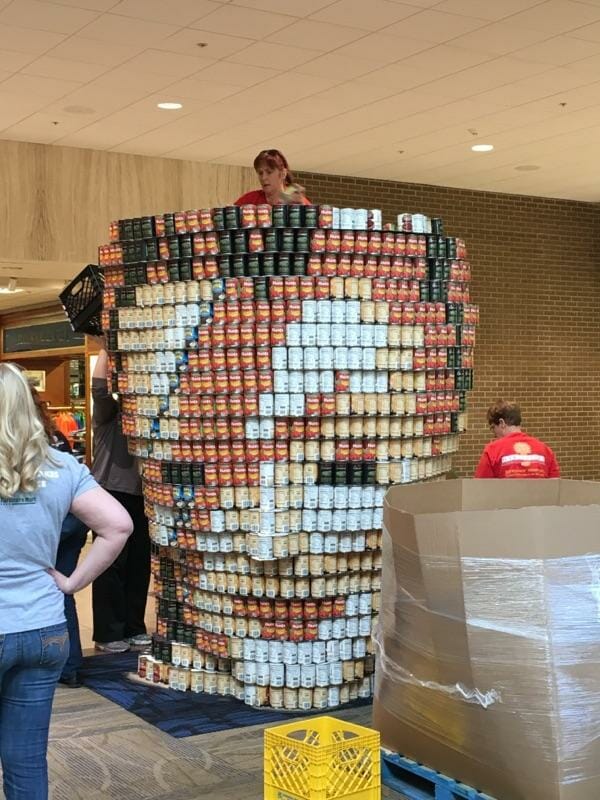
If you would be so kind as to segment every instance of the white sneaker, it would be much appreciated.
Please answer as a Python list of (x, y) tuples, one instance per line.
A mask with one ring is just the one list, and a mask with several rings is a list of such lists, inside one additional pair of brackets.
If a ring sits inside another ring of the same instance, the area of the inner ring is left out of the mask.
[(129, 637), (128, 641), (129, 645), (135, 647), (148, 646), (152, 643), (152, 639), (150, 635), (144, 633), (131, 637)]
[(108, 642), (103, 643), (99, 642), (95, 642), (95, 648), (102, 651), (115, 654), (125, 652), (129, 650), (130, 646), (128, 642), (123, 640)]

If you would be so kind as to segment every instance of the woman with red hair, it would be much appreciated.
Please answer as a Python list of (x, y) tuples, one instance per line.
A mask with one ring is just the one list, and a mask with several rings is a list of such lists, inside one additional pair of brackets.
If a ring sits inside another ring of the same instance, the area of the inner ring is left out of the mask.
[(271, 205), (292, 203), (310, 205), (310, 201), (305, 197), (304, 188), (295, 183), (286, 158), (278, 149), (262, 150), (256, 157), (253, 164), (261, 185), (261, 189), (248, 192), (236, 200), (235, 205), (256, 205), (267, 204)]

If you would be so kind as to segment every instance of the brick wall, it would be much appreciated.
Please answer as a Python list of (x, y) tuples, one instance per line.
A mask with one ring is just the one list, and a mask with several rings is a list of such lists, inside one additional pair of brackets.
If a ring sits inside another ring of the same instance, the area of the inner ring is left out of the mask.
[(385, 222), (394, 220), (397, 212), (421, 212), (444, 220), (447, 234), (465, 237), (473, 267), (472, 297), (482, 310), (475, 355), (475, 388), (469, 399), (469, 432), (462, 437), (460, 453), (453, 462), (460, 475), (471, 475), (484, 444), (490, 439), (484, 412), (491, 401), (500, 396), (518, 401), (522, 406), (525, 428), (555, 448), (564, 477), (600, 479), (600, 415), (596, 409), (600, 395), (600, 342), (598, 320), (600, 313), (600, 208), (596, 204), (345, 177), (304, 173), (297, 175), (313, 202), (353, 207), (383, 208)]

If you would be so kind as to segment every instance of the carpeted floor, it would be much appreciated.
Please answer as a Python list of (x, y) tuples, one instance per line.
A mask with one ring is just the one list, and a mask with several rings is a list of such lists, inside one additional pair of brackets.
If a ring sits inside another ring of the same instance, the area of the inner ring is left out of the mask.
[[(259, 800), (263, 798), (262, 771), (262, 741), (264, 725), (178, 739), (170, 736), (88, 689), (75, 690), (60, 688), (57, 692), (54, 710), (49, 753), (51, 784), (50, 800)], [(340, 718), (368, 725), (370, 720), (370, 708), (361, 708), (336, 712)], [(400, 796), (385, 789), (381, 797), (386, 800), (400, 800)]]
[[(116, 655), (100, 655), (86, 658), (82, 674), (86, 686), (102, 696), (172, 736), (178, 738), (262, 724), (275, 724), (299, 717), (319, 715), (327, 712), (317, 711), (302, 713), (251, 708), (235, 698), (173, 691), (165, 687), (153, 684), (138, 677), (136, 673), (137, 663), (137, 653), (130, 652)], [(371, 700), (362, 700), (352, 704), (352, 708), (371, 706)]]

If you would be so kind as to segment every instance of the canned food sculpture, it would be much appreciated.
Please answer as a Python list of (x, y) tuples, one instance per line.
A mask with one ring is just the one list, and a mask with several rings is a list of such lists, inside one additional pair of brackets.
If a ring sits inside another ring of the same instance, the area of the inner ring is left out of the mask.
[(386, 488), (393, 483), (432, 479), (448, 471), (466, 421), (466, 392), (472, 388), (473, 350), (478, 313), (469, 295), (470, 268), (463, 240), (445, 236), (441, 221), (403, 212), (395, 225), (382, 228), (380, 211), (295, 205), (204, 209), (112, 223), (110, 244), (100, 248), (100, 263), (106, 271), (103, 322), (111, 358), (114, 391), (121, 397), (123, 429), (133, 453), (140, 457), (146, 507), (154, 547), (153, 568), (158, 628), (151, 655), (140, 656), (139, 674), (177, 689), (234, 696), (251, 705), (293, 708), (329, 708), (372, 693), (373, 657), (369, 638), (380, 604), (382, 504)]

